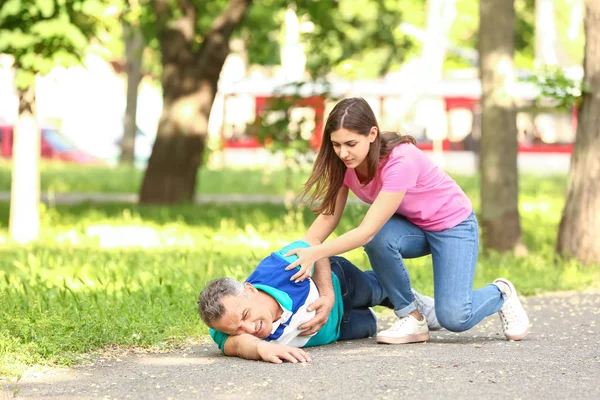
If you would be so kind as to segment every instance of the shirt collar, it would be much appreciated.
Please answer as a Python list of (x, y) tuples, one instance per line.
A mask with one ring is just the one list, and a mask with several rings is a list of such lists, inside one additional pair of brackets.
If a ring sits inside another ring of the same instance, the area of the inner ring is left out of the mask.
[(292, 312), (288, 310), (287, 310), (278, 302), (279, 305), (282, 310), (282, 314), (280, 318), (276, 321), (273, 322), (271, 334), (274, 334), (279, 327), (282, 323), (286, 323), (290, 318), (292, 316)]

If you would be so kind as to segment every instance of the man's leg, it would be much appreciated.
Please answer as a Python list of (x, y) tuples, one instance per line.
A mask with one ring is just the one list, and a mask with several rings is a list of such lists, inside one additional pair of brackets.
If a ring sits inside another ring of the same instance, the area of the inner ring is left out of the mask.
[(373, 337), (377, 332), (377, 319), (374, 312), (369, 308), (362, 308), (360, 309), (352, 309), (349, 313), (345, 312), (340, 328), (340, 335), (338, 340), (352, 340)]
[(340, 335), (339, 340), (348, 340), (365, 338), (370, 337), (375, 335), (377, 331), (377, 319), (375, 314), (369, 307), (377, 305), (382, 305), (391, 306), (381, 285), (372, 271), (362, 271), (343, 257), (331, 257), (331, 268), (333, 273), (337, 276), (340, 283), (344, 308), (344, 313), (340, 329)]
[(362, 271), (345, 258), (341, 257), (330, 257), (332, 272), (337, 276), (340, 282), (345, 309), (352, 309), (365, 308), (380, 305), (389, 306), (391, 305), (387, 299), (387, 295), (377, 277), (373, 271)]

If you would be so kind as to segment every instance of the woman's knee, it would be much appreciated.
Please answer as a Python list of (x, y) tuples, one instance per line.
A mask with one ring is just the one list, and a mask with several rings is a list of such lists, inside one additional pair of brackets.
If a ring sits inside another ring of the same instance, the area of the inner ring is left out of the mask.
[(388, 234), (382, 229), (364, 246), (366, 253), (378, 253), (387, 249), (393, 248), (393, 241), (397, 241), (398, 238)]
[(441, 326), (450, 331), (455, 332), (461, 332), (469, 329), (468, 323), (471, 317), (472, 313), (469, 307), (461, 303), (441, 303), (436, 302), (435, 307), (436, 315)]
[(404, 225), (397, 226), (388, 223), (373, 237), (371, 241), (364, 246), (365, 250), (369, 256), (388, 253), (399, 254), (403, 257), (412, 258), (430, 254), (429, 246), (423, 232), (417, 228), (409, 229)]

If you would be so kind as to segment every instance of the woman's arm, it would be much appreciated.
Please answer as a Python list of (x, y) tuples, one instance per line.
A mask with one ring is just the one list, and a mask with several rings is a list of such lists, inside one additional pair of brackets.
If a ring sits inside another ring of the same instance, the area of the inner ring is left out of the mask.
[(405, 190), (401, 192), (380, 192), (368, 211), (360, 225), (356, 228), (349, 231), (335, 239), (322, 244), (308, 248), (300, 249), (295, 249), (289, 252), (288, 255), (295, 254), (300, 258), (286, 268), (289, 270), (300, 265), (300, 270), (290, 279), (301, 281), (310, 276), (310, 270), (312, 266), (317, 260), (346, 252), (367, 244), (383, 226), (394, 214), (400, 205), (405, 194)]
[[(312, 278), (319, 292), (319, 298), (308, 306), (308, 311), (315, 311), (315, 316), (309, 321), (300, 326), (299, 329), (304, 330), (300, 336), (311, 335), (317, 332), (327, 321), (335, 302), (335, 295), (332, 282), (330, 263), (328, 257), (324, 257), (314, 263), (315, 266)], [(320, 245), (333, 231), (337, 226), (342, 216), (347, 201), (348, 193), (348, 187), (342, 186), (338, 192), (336, 199), (336, 205), (333, 215), (326, 215), (322, 214), (318, 216), (309, 229), (303, 239), (312, 246)], [(309, 277), (312, 270), (312, 265), (309, 271)]]
[(348, 197), (348, 187), (342, 186), (338, 192), (336, 199), (335, 209), (333, 214), (331, 215), (320, 214), (311, 225), (304, 238), (309, 244), (313, 245), (313, 241), (319, 244), (323, 242), (328, 238), (338, 225), (343, 213)]

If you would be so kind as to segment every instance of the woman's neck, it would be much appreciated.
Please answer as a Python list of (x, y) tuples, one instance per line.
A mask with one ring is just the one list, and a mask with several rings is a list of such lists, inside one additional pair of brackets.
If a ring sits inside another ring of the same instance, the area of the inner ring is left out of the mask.
[(355, 172), (358, 179), (360, 183), (367, 181), (368, 177), (368, 166), (364, 162), (355, 168)]

